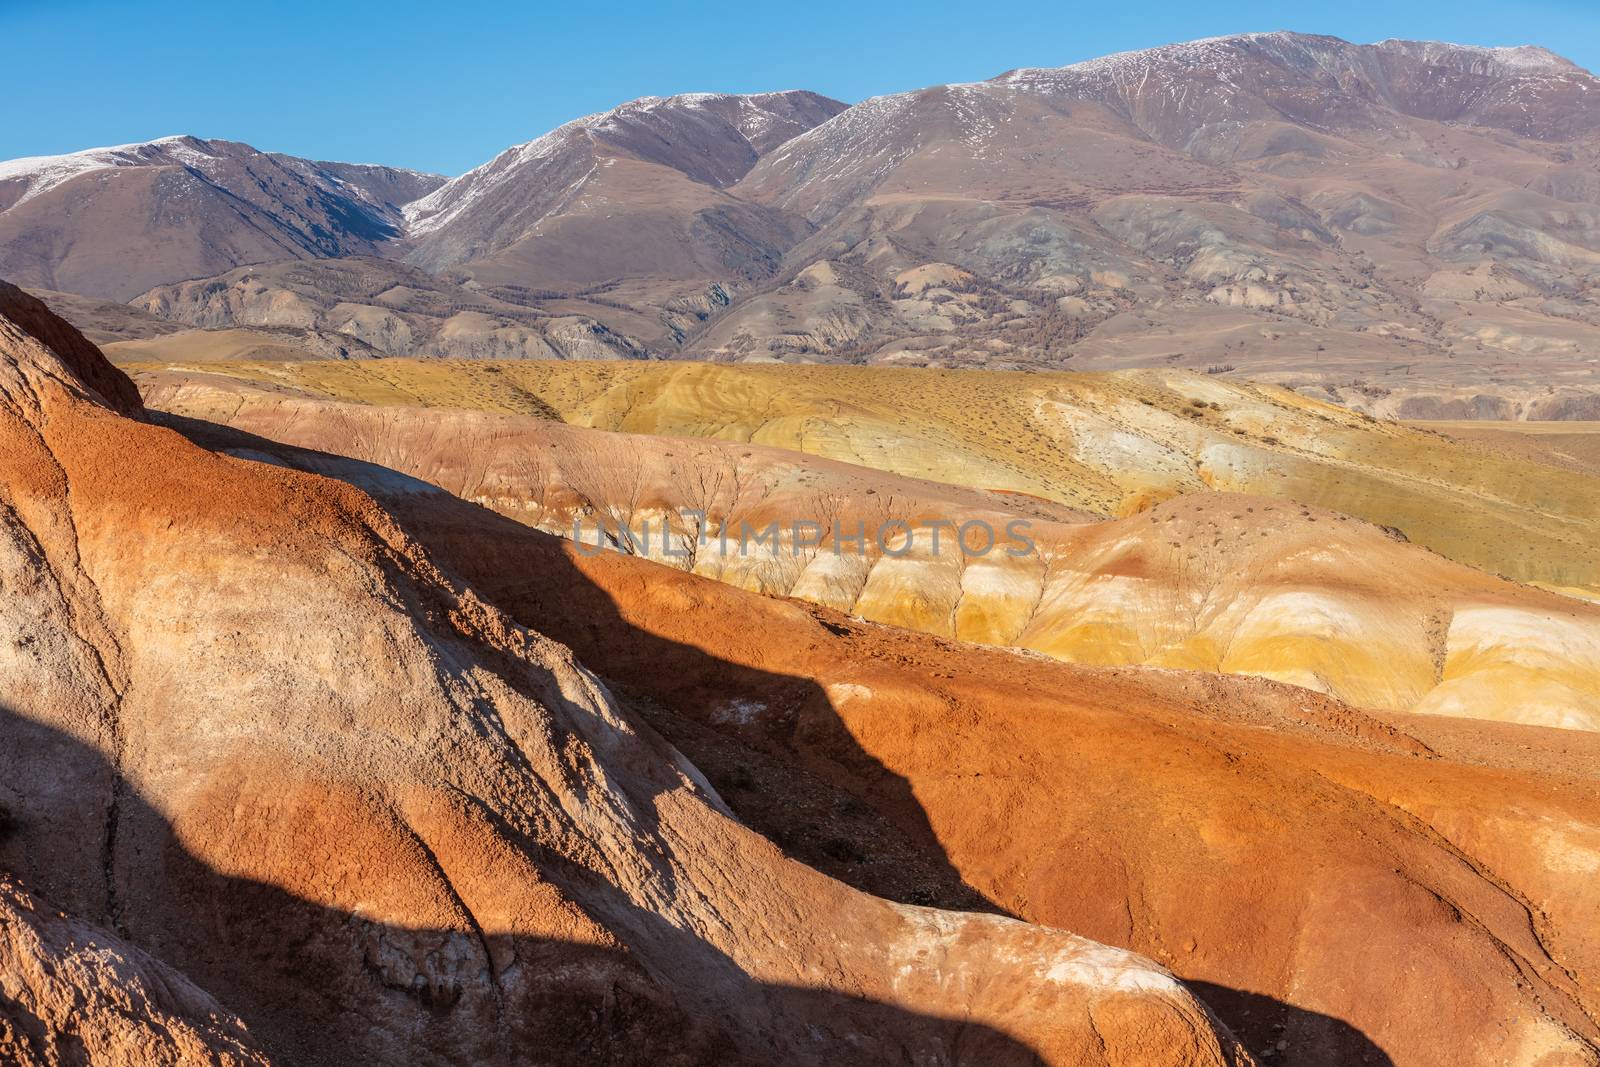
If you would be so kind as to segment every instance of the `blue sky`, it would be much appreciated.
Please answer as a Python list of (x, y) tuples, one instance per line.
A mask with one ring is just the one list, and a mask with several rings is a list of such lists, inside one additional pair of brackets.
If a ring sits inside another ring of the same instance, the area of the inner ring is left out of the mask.
[(389, 163), (455, 175), (566, 120), (645, 94), (809, 88), (847, 101), (942, 82), (984, 79), (1015, 66), (1056, 66), (1119, 50), (1248, 30), (1288, 29), (1333, 34), (1359, 42), (1407, 36), (1479, 44), (1540, 44), (1600, 71), (1600, 0), (1462, 0), (1422, 3), (1346, 1), (1320, 8), (1239, 0), (1213, 4), (1104, 0), (1094, 3), (874, 2), (581, 4), (206, 0), (0, 0), (0, 98), (8, 102), (0, 128), (0, 158), (61, 152), (183, 133), (247, 141), (261, 148), (311, 157)]

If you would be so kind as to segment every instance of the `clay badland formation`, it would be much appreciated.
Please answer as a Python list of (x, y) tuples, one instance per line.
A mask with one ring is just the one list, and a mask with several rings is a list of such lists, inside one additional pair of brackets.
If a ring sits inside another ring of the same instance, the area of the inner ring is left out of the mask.
[(388, 406), (420, 406), (523, 414), (611, 431), (748, 441), (932, 481), (1038, 497), (1093, 516), (1124, 516), (1176, 495), (1211, 490), (1278, 496), (1390, 526), (1437, 553), (1496, 574), (1588, 596), (1600, 591), (1600, 551), (1592, 534), (1600, 505), (1592, 473), (1529, 451), (1457, 441), (1442, 434), (1381, 421), (1275, 388), (1168, 370), (1109, 374), (1012, 374), (876, 368), (683, 365), (678, 363), (565, 363), (533, 361), (502, 364), (387, 361), (278, 365), (261, 361), (218, 365), (129, 363), (129, 368), (153, 390), (195, 380), (232, 392), (240, 383), (281, 393)]
[[(574, 1058), (651, 1059), (662, 1031), (689, 1060), (893, 1059), (905, 1047), (975, 1063), (1006, 1059), (1222, 1062), (1241, 1055), (1224, 1023), (1256, 1048), (1319, 1064), (1382, 1056), (1404, 1063), (1491, 1049), (1513, 1062), (1586, 1062), (1594, 1056), (1592, 734), (1431, 717), (1380, 718), (1305, 690), (1258, 679), (1097, 669), (978, 649), (767, 598), (615, 552), (589, 560), (555, 539), (395, 471), (189, 419), (153, 427), (131, 385), (70, 328), (14, 289), (7, 296), (8, 620), (5, 868), (24, 885), (10, 906), (7, 1040), (30, 1058), (79, 1041), (77, 985), (52, 981), (89, 949), (117, 1003), (142, 1006), (103, 1024), (108, 1049), (142, 1040), (176, 1061), (200, 1046), (297, 1062), (477, 1060), (527, 1040)], [(958, 508), (1019, 509), (1067, 528), (1084, 514), (1040, 500), (894, 479), (789, 453), (791, 465), (842, 496), (883, 488)], [(1439, 561), (1433, 576), (1512, 606), (1530, 594), (1499, 590)], [(302, 397), (304, 421), (359, 428), (365, 408), (327, 413)], [(572, 428), (560, 454), (577, 470), (598, 431)], [(1052, 931), (1049, 923), (1134, 948), (1159, 963)], [(609, 679), (604, 685), (539, 630), (565, 641)], [(1217, 1024), (1160, 965), (1178, 972), (1225, 1022)], [(39, 899), (79, 933), (49, 936)], [(1026, 922), (917, 907), (929, 904), (1007, 912)]]
[[(278, 393), (224, 395), (218, 379), (150, 390), (153, 400), (203, 415), (167, 419), (204, 445), (267, 463), (323, 472), (372, 492), (413, 537), (495, 603), (568, 643), (617, 693), (695, 762), (738, 816), (823, 871), (895, 900), (1001, 910), (1135, 947), (1178, 972), (1252, 1049), (1293, 1063), (1432, 1062), (1435, 1058), (1584, 1063), (1593, 1057), (1592, 898), (1594, 733), (1359, 709), (1293, 685), (1196, 673), (1083, 667), (872, 624), (826, 608), (764, 597), (613, 550), (597, 557), (385, 465), (416, 456), (416, 471), (527, 520), (569, 492), (625, 508), (601, 489), (642, 484), (647, 493), (704, 470), (771, 482), (773, 500), (803, 481), (850, 504), (870, 489), (922, 500), (953, 512), (1008, 508), (1007, 495), (934, 485), (760, 447), (673, 438), (668, 457), (646, 438), (451, 411), (344, 405)], [(1390, 544), (1399, 554), (1377, 558), (1384, 574), (1415, 567), (1413, 591), (1483, 597), (1535, 616), (1557, 603), (1404, 547), (1379, 530), (1328, 535), (1331, 552)], [(495, 455), (561, 465), (548, 498), (516, 490)], [(1174, 507), (1282, 508), (1273, 500), (1220, 497), (1167, 504), (1135, 520), (1162, 522)], [(643, 475), (595, 483), (585, 457), (625, 476), (627, 449), (657, 457)], [(1339, 517), (1295, 508), (1278, 538), (1296, 540)], [(1382, 634), (1403, 664), (1410, 606), (1401, 600)], [(1039, 518), (1074, 519), (1069, 508), (1025, 500), (1014, 506)], [(1360, 604), (1361, 590), (1329, 584), (1329, 603)], [(1318, 644), (1289, 638), (1277, 643), (1286, 663)], [(1078, 536), (1127, 535), (1126, 520)], [(238, 428), (208, 421), (233, 403)], [(1289, 629), (1296, 619), (1286, 612), (1260, 621)], [(262, 436), (267, 432), (315, 446), (312, 452)], [(1248, 583), (1232, 582), (1225, 594), (1248, 598)], [(1520, 685), (1540, 676), (1522, 664)]]
[(204, 449), (145, 421), (134, 388), (71, 329), (17, 289), (3, 290), (4, 564), (3, 754), (6, 821), (0, 864), (26, 888), (6, 887), (0, 979), (5, 1057), (26, 1062), (513, 1062), (533, 1047), (554, 1062), (820, 1062), (954, 1057), (979, 1062), (1241, 1063), (1234, 1041), (1166, 971), (1143, 957), (1009, 918), (915, 908), (868, 896), (808, 869), (742, 826), (702, 774), (623, 706), (562, 646), (520, 625), (464, 585), (372, 498), (346, 484)]
[[(900, 371), (863, 374), (672, 365), (518, 364), (483, 367), (482, 392), (433, 364), (209, 365), (205, 372), (137, 369), (136, 377), (152, 407), (401, 471), (525, 523), (738, 585), (952, 638), (1029, 649), (1077, 662), (1163, 666), (1265, 676), (1306, 686), (1363, 706), (1600, 730), (1600, 606), (1492, 578), (1407, 541), (1396, 522), (1482, 566), (1470, 533), (1525, 510), (1503, 496), (1514, 478), (1577, 506), (1524, 517), (1544, 529), (1553, 559), (1530, 537), (1497, 548), (1551, 582), (1568, 566), (1592, 567), (1600, 481), (1523, 462), (1485, 471), (1478, 455), (1434, 437), (1380, 426), (1279, 393), (1242, 390), (1179, 376), (1095, 380)], [(1332, 503), (1367, 511), (1372, 524), (1295, 502), (1285, 473), (1328, 485)], [(998, 482), (1136, 513), (1114, 522), (1028, 494), (983, 488)], [(840, 544), (850, 531), (899, 519), (911, 524), (897, 545)], [(968, 556), (950, 548), (961, 525), (976, 522), (968, 541), (990, 537), (1009, 546)], [(734, 435), (693, 440), (635, 432), (643, 429)], [(1419, 497), (1439, 510), (1434, 524), (1412, 523)], [(817, 523), (808, 544), (796, 544), (794, 516)], [(471, 410), (472, 406), (542, 410), (543, 417)], [(1451, 485), (1444, 477), (1476, 468), (1477, 482)], [(1008, 445), (1021, 436), (1039, 441), (1038, 455)], [(952, 446), (960, 438), (993, 446), (975, 454)], [(796, 447), (857, 460), (855, 465), (797, 452)], [(756, 544), (751, 538), (776, 522), (780, 536)], [(1019, 519), (1032, 548), (1005, 533)], [(864, 457), (900, 470), (896, 474), (858, 466)], [(409, 393), (444, 407), (396, 404)]]

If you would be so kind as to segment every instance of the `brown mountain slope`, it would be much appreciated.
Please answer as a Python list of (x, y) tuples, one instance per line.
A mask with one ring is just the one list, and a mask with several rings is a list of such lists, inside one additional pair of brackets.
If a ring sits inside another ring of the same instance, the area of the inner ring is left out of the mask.
[(748, 173), (762, 155), (845, 109), (845, 105), (805, 91), (743, 95), (700, 93), (632, 101), (610, 111), (575, 120), (531, 142), (514, 147), (487, 164), (449, 182), (406, 208), (410, 232), (420, 239), (412, 260), (435, 269), (475, 261), (497, 254), (538, 232), (537, 225), (589, 194), (588, 183), (605, 178), (598, 172), (626, 161), (650, 166), (659, 181), (672, 175), (711, 189), (727, 187)]
[(813, 1063), (905, 1061), (1216, 1064), (1238, 1061), (1230, 1041), (1167, 972), (1133, 955), (1009, 919), (908, 908), (866, 896), (803, 867), (739, 824), (690, 763), (633, 718), (562, 646), (519, 626), (451, 578), (369, 496), (339, 483), (211, 452), (139, 420), (131, 386), (38, 304), (11, 287), (0, 291), (0, 487), (0, 579), (8, 593), (0, 630), (0, 776), (12, 829), (0, 844), (0, 864), (61, 905), (175, 966), (242, 1018), (272, 1054), (294, 1063), (514, 1063), (533, 1047), (554, 1063)]
[(1317, 1064), (1492, 1061), (1591, 1064), (1597, 1055), (1593, 858), (1600, 853), (1592, 735), (1419, 717), (1402, 729), (1311, 693), (1267, 682), (1169, 671), (1088, 669), (864, 623), (831, 611), (763, 597), (616, 553), (585, 559), (559, 541), (371, 466), (305, 453), (230, 430), (193, 425), (186, 432), (241, 453), (333, 470), (379, 494), (412, 533), (522, 619), (561, 635), (602, 671), (613, 688), (701, 761), (734, 809), (802, 856), (843, 878), (902, 899), (962, 901), (973, 888), (1015, 915), (1080, 923), (1167, 961), (1274, 1062)]
[(578, 292), (603, 285), (610, 300), (660, 309), (770, 277), (784, 254), (809, 228), (796, 219), (724, 192), (765, 154), (844, 109), (844, 104), (807, 92), (794, 91), (743, 96), (704, 93), (638, 100), (564, 125), (453, 180), (405, 208), (412, 263), (486, 285)]
[(1364, 409), (1425, 417), (1431, 406), (1570, 419), (1562, 406), (1595, 402), (1545, 397), (1548, 384), (1595, 394), (1593, 281), (1600, 258), (1600, 189), (1593, 181), (1600, 81), (1541, 49), (1494, 50), (1402, 42), (1359, 47), (1333, 38), (1277, 33), (1240, 35), (868, 100), (781, 147), (756, 166), (735, 193), (804, 216), (821, 229), (789, 255), (782, 285), (746, 299), (689, 346), (715, 359), (772, 355), (967, 364), (1074, 361), (1092, 369), (1171, 363), (1326, 389)]
[[(1025, 497), (944, 486), (757, 445), (594, 431), (533, 417), (317, 401), (210, 375), (142, 375), (145, 401), (158, 410), (231, 426), (266, 438), (374, 463), (429, 482), (533, 527), (643, 556), (752, 590), (797, 597), (865, 618), (969, 641), (1031, 649), (1073, 662), (1153, 665), (1257, 675), (1307, 686), (1361, 706), (1600, 730), (1600, 608), (1485, 576), (1341, 515), (1264, 498), (1203, 493), (1181, 497), (1122, 520), (1102, 522)], [(958, 530), (968, 524), (969, 557), (953, 546)], [(860, 544), (843, 540), (857, 530), (868, 531)]]
[(240, 264), (371, 253), (400, 234), (402, 204), (436, 188), (445, 179), (385, 167), (316, 162), (260, 152), (242, 143), (173, 136), (148, 143), (0, 162), (0, 274), (22, 284), (125, 301), (156, 285), (219, 273)]

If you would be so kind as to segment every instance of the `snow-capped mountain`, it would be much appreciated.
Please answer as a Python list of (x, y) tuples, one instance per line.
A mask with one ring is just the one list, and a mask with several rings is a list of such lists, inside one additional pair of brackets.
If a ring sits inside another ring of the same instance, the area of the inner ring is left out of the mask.
[[(740, 187), (748, 196), (801, 211), (816, 222), (887, 178), (899, 163), (936, 143), (953, 142), (950, 152), (995, 162), (1025, 144), (1046, 153), (1063, 120), (1079, 127), (1095, 122), (1107, 132), (1139, 138), (1208, 162), (1232, 162), (1256, 150), (1244, 131), (1272, 124), (1298, 145), (1323, 135), (1404, 137), (1408, 119), (1498, 130), (1543, 142), (1581, 137), (1600, 131), (1600, 79), (1542, 47), (1488, 48), (1428, 42), (1388, 41), (1362, 46), (1331, 37), (1275, 32), (1234, 35), (1112, 55), (1058, 68), (1013, 70), (986, 82), (940, 86), (866, 100), (834, 120), (797, 137), (762, 161)], [(1118, 170), (1102, 183), (1138, 187), (1142, 174)], [(1062, 175), (1093, 167), (1061, 159)]]
[(1406, 116), (1496, 128), (1535, 138), (1565, 137), (1600, 126), (1583, 95), (1596, 86), (1593, 75), (1540, 47), (1489, 48), (1442, 43), (1392, 40), (1361, 46), (1337, 38), (1281, 32), (1221, 37), (1108, 56), (1054, 70), (1021, 69), (999, 77), (998, 83), (1046, 95), (1097, 100), (1124, 109), (1147, 133), (1166, 144), (1178, 145), (1210, 123), (1279, 117), (1332, 129), (1371, 123), (1390, 110)]
[[(673, 200), (692, 216), (697, 210), (728, 206), (716, 192), (743, 177), (765, 153), (842, 111), (846, 105), (809, 92), (791, 91), (750, 95), (700, 93), (638, 99), (611, 110), (574, 120), (532, 141), (514, 147), (411, 204), (405, 210), (408, 235), (415, 240), (412, 261), (436, 270), (494, 255), (584, 213), (602, 222), (639, 208), (663, 207)], [(636, 198), (625, 187), (635, 182), (654, 183), (651, 192)]]
[(381, 166), (317, 162), (259, 151), (242, 143), (174, 135), (154, 141), (0, 162), (0, 275), (25, 284), (125, 300), (157, 284), (218, 273), (240, 264), (370, 253), (401, 233), (401, 206), (438, 186), (444, 178)]

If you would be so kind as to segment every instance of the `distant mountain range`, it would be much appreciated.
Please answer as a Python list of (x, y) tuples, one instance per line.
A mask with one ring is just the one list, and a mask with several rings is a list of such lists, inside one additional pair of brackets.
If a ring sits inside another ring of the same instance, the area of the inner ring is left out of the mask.
[(134, 305), (135, 315), (73, 301), (81, 325), (155, 355), (174, 325), (232, 332), (210, 351), (234, 356), (287, 347), (314, 356), (426, 355), (819, 360), (1008, 367), (1185, 366), (1286, 384), (1387, 416), (1600, 418), (1600, 79), (1547, 50), (1390, 41), (1362, 46), (1327, 37), (1272, 32), (1213, 39), (844, 104), (807, 92), (648, 98), (566, 124), (453, 180), (389, 168), (312, 162), (192, 137), (0, 164), (0, 274), (34, 287)]

